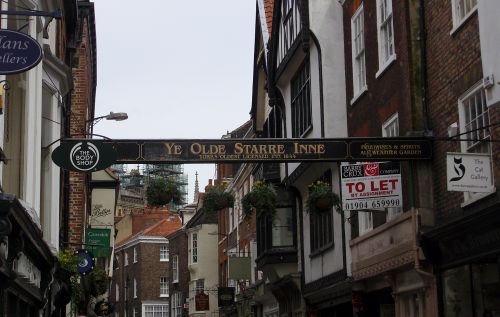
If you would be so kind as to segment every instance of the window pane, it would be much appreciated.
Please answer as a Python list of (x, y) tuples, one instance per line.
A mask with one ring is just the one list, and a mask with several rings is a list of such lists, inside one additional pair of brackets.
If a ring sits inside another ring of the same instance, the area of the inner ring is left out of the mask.
[(272, 240), (273, 246), (293, 246), (293, 231), (292, 208), (277, 208), (275, 218), (274, 217)]
[(310, 90), (309, 62), (307, 59), (297, 72), (291, 82), (292, 89), (291, 96), (292, 101), (291, 105), (292, 117), (292, 137), (301, 137), (311, 124), (311, 120), (310, 115), (311, 111)]
[(490, 135), (488, 126), (489, 124), (489, 117), (488, 110), (485, 99), (484, 90), (481, 89), (461, 101), (464, 108), (463, 112), (465, 115), (465, 130), (467, 138), (467, 152), (489, 152), (489, 142), (484, 142)]
[(470, 274), (469, 267), (467, 266), (463, 266), (445, 271), (443, 275), (443, 299), (445, 317), (460, 316), (473, 316), (472, 311)]

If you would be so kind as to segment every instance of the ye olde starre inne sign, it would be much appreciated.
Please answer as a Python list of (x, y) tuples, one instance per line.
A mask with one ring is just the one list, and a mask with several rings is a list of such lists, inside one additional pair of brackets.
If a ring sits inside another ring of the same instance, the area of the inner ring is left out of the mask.
[(432, 144), (429, 139), (417, 138), (355, 138), (333, 139), (262, 139), (253, 139), (194, 140), (116, 140), (104, 141), (113, 145), (117, 152), (117, 163), (204, 163), (233, 162), (264, 162), (268, 161), (281, 162), (326, 161), (367, 161), (400, 160), (430, 159), (432, 155)]
[(14, 30), (0, 29), (0, 74), (3, 75), (14, 74), (24, 72), (36, 66), (41, 60), (43, 55), (41, 46), (38, 42), (30, 36), (21, 32), (13, 31)]
[(260, 139), (229, 139), (203, 140), (199, 139), (189, 140), (142, 140), (138, 139), (118, 140), (68, 139), (61, 140), (61, 145), (52, 153), (53, 160), (57, 165), (70, 170), (85, 172), (103, 169), (115, 163), (122, 164), (148, 164), (220, 163), (259, 162), (318, 162), (335, 161), (339, 162), (420, 160), (432, 158), (432, 143), (430, 139), (422, 138), (353, 138), (331, 139)]

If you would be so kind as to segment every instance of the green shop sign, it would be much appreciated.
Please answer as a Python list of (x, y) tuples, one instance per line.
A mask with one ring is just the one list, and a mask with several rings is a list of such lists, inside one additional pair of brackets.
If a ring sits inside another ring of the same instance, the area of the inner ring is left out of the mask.
[(110, 252), (110, 229), (86, 228), (86, 234), (85, 239), (86, 249), (92, 253), (96, 257), (105, 257), (109, 256)]
[(78, 172), (89, 172), (102, 170), (110, 166), (115, 162), (116, 156), (116, 152), (111, 145), (105, 143), (101, 140), (75, 139), (65, 140), (52, 152), (52, 159), (55, 164), (65, 169)]

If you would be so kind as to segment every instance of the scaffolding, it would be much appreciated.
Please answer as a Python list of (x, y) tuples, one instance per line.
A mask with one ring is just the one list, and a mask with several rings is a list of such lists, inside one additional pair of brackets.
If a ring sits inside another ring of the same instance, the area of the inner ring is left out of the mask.
[(145, 195), (147, 186), (152, 179), (162, 178), (166, 181), (169, 179), (173, 180), (181, 192), (184, 204), (175, 204), (172, 202), (168, 204), (172, 211), (177, 210), (185, 205), (188, 199), (188, 175), (184, 173), (184, 166), (177, 164), (152, 164), (138, 165), (134, 168), (129, 169), (129, 166), (125, 164), (116, 164), (112, 167), (120, 177), (120, 184), (121, 190), (141, 196), (144, 202), (147, 200)]

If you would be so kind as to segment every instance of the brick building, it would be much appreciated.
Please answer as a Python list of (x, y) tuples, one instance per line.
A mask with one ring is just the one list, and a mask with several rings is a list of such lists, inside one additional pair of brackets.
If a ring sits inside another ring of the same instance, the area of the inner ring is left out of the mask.
[[(231, 292), (235, 294), (236, 302), (231, 304), (225, 302), (223, 307), (219, 307), (219, 315), (224, 316), (246, 315), (251, 311), (250, 304), (254, 297), (248, 294), (253, 293), (257, 277), (255, 268), (256, 252), (256, 233), (255, 214), (249, 219), (245, 219), (242, 211), (241, 200), (251, 189), (253, 182), (252, 171), (256, 168), (257, 164), (242, 163), (244, 164), (217, 164), (217, 177), (215, 184), (228, 183), (226, 191), (231, 192), (235, 199), (235, 203), (233, 207), (223, 209), (218, 211), (218, 241), (219, 287), (229, 287)], [(251, 138), (254, 134), (250, 120), (228, 134), (222, 138)]]
[(189, 282), (190, 280), (190, 274), (188, 268), (188, 256), (187, 252), (188, 248), (188, 240), (185, 228), (181, 228), (166, 237), (169, 243), (170, 261), (169, 279), (170, 299), (170, 317), (184, 317), (188, 316)]
[[(425, 101), (422, 97), (424, 77), (422, 79), (422, 52), (424, 48), (419, 40), (424, 32), (421, 28), (422, 13), (417, 2), (399, 1), (347, 1), (343, 3), (344, 48), (345, 52), (348, 137), (380, 137), (425, 136), (430, 135), (429, 119)], [(397, 316), (408, 316), (421, 313), (426, 316), (434, 316), (437, 305), (435, 300), (436, 290), (431, 266), (425, 260), (418, 245), (418, 229), (433, 224), (432, 201), (432, 178), (430, 162), (391, 161), (391, 166), (399, 170), (402, 202), (399, 206), (386, 208), (370, 208), (350, 211), (351, 234), (350, 247), (352, 262), (353, 289), (363, 304), (354, 311), (364, 311), (375, 316), (390, 314)], [(345, 163), (342, 168), (349, 168)]]
[(169, 242), (165, 237), (181, 227), (181, 220), (177, 214), (169, 214), (168, 218), (160, 220), (120, 242), (115, 247), (115, 265), (110, 292), (109, 300), (115, 304), (115, 312), (121, 316), (169, 316), (169, 266)]
[[(71, 95), (71, 105), (67, 129), (65, 137), (87, 138), (92, 132), (92, 119), (94, 118), (96, 89), (97, 63), (96, 57), (95, 16), (93, 3), (86, 1), (79, 1), (81, 23), (79, 28), (80, 38), (76, 39), (76, 50), (74, 54), (76, 61), (73, 73), (73, 84), (74, 88)], [(66, 210), (63, 211), (63, 239), (73, 247), (83, 242), (84, 230), (87, 220), (87, 216), (90, 212), (90, 196), (87, 185), (90, 181), (90, 177), (88, 173), (75, 172), (63, 170), (63, 188), (67, 188), (65, 195), (66, 197), (63, 206)]]
[[(428, 99), (433, 129), (436, 137), (433, 167), (434, 175), (433, 179), (436, 226), (424, 231), (423, 238), (425, 254), (433, 264), (438, 283), (439, 316), (494, 316), (500, 313), (498, 297), (500, 290), (500, 271), (498, 266), (500, 255), (500, 218), (498, 214), (500, 207), (500, 197), (497, 191), (500, 174), (500, 148), (498, 143), (500, 114), (498, 94), (500, 87), (498, 80), (500, 76), (498, 50), (500, 41), (498, 33), (499, 21), (500, 3), (493, 1), (462, 1), (454, 0), (450, 2), (426, 2), (427, 51)], [(451, 184), (469, 179), (474, 175), (484, 178), (481, 187), (467, 187), (460, 192)], [(476, 174), (471, 175), (469, 170), (474, 168)]]

